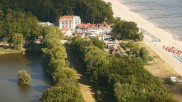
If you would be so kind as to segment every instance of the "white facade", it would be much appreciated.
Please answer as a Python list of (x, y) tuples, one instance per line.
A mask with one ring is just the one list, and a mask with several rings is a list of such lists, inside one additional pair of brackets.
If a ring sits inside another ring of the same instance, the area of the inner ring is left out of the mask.
[(70, 28), (64, 27), (65, 28), (61, 28), (61, 29), (64, 34), (64, 36), (68, 36), (72, 35), (71, 29)]
[(43, 26), (54, 26), (54, 24), (49, 22), (40, 22), (39, 24)]
[(72, 34), (73, 33), (69, 30), (67, 31), (63, 31), (65, 37), (66, 36), (71, 36)]
[(92, 24), (88, 23), (86, 24), (78, 24), (78, 26), (76, 28), (76, 32), (80, 33), (93, 34), (110, 34), (111, 33), (111, 29), (110, 25), (106, 24), (107, 23), (101, 24)]
[(70, 28), (72, 33), (74, 33), (77, 25), (80, 24), (81, 24), (81, 18), (78, 16), (61, 16), (59, 20), (59, 26), (61, 29), (67, 27), (65, 28)]
[(103, 40), (105, 42), (110, 41), (111, 37), (111, 35), (103, 34), (96, 34), (96, 36), (100, 39), (98, 40)]

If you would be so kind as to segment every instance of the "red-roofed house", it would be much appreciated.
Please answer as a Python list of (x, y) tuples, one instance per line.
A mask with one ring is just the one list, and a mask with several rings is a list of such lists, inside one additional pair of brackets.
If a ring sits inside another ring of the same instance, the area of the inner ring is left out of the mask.
[(70, 28), (71, 32), (74, 33), (75, 31), (76, 26), (79, 24), (81, 24), (81, 18), (78, 16), (61, 16), (59, 20), (59, 26), (61, 29), (64, 28)]
[(64, 34), (64, 36), (68, 36), (72, 35), (71, 29), (67, 27), (64, 27), (61, 29)]
[(92, 24), (89, 23), (85, 24), (78, 24), (76, 28), (76, 32), (80, 33), (93, 34), (91, 35), (96, 34), (107, 34), (111, 33), (111, 29), (110, 25), (106, 24), (107, 23), (101, 24)]
[(103, 34), (110, 34), (111, 32), (111, 26), (106, 23), (102, 23), (104, 24), (97, 24), (98, 28), (99, 30), (100, 28), (100, 33)]

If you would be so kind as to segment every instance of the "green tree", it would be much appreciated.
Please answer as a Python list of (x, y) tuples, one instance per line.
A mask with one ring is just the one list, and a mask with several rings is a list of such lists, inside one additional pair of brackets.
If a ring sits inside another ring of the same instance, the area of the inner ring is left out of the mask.
[(143, 39), (143, 35), (140, 31), (139, 33), (139, 28), (138, 28), (136, 23), (134, 22), (129, 21), (129, 22), (127, 21), (117, 20), (114, 24), (112, 32), (114, 34), (112, 35), (119, 39), (126, 39), (137, 40), (141, 40)]
[(145, 47), (142, 47), (140, 50), (140, 56), (143, 60), (144, 64), (147, 64), (149, 59), (149, 55), (148, 52)]
[(77, 88), (72, 86), (60, 86), (56, 87), (53, 87), (44, 92), (39, 100), (41, 102), (83, 102), (83, 99), (81, 94)]
[(144, 67), (142, 57), (140, 59), (140, 48), (138, 47), (135, 48), (136, 45), (132, 42), (128, 43), (126, 47), (133, 49), (132, 53), (137, 53), (137, 56), (123, 56), (117, 57), (110, 55), (92, 44), (91, 40), (79, 38), (78, 37), (74, 39), (73, 39), (71, 43), (72, 45), (71, 47), (73, 52), (78, 56), (78, 60), (83, 63), (85, 67), (84, 67), (83, 71), (86, 67), (86, 71), (85, 71), (89, 78), (91, 82), (95, 85), (96, 89), (97, 90), (102, 90), (96, 92), (97, 101), (106, 101), (110, 102), (114, 101), (119, 102), (144, 102), (142, 101), (149, 102), (147, 101), (156, 102), (175, 102), (175, 101), (172, 94), (162, 86), (162, 84), (160, 80), (144, 69)]
[(105, 45), (104, 41), (99, 40), (97, 37), (92, 37), (94, 38), (91, 38), (92, 43), (96, 46), (101, 49), (104, 49)]
[(23, 49), (24, 39), (22, 34), (14, 34), (12, 38), (12, 41), (11, 41), (13, 45), (13, 48), (17, 50), (22, 50)]
[(45, 37), (43, 43), (44, 41), (44, 48), (42, 50), (42, 64), (43, 66), (46, 70), (48, 74), (52, 76), (57, 70), (57, 69), (65, 67), (66, 65), (65, 59), (67, 58), (65, 47), (60, 43), (61, 37), (63, 36), (61, 31), (57, 28), (55, 27), (45, 27), (48, 29), (44, 29), (44, 35)]
[(59, 18), (60, 15), (77, 15), (81, 17), (84, 22), (93, 23), (97, 23), (108, 22), (112, 23), (113, 19), (113, 13), (111, 5), (111, 3), (107, 3), (101, 0), (59, 0), (35, 0), (31, 1), (23, 0), (15, 0), (10, 2), (1, 0), (0, 3), (2, 7), (1, 7), (3, 11), (8, 13), (13, 14), (14, 11), (11, 10), (16, 10), (16, 11), (20, 10), (28, 12), (32, 12), (32, 14), (36, 16), (40, 21), (44, 21), (57, 22)]
[(25, 70), (19, 70), (17, 75), (18, 77), (18, 85), (29, 85), (31, 80), (30, 74)]
[(70, 68), (60, 68), (62, 69), (57, 69), (59, 70), (55, 72), (53, 76), (53, 81), (58, 85), (62, 85), (60, 86), (67, 85), (72, 85), (76, 86), (78, 77), (76, 71)]

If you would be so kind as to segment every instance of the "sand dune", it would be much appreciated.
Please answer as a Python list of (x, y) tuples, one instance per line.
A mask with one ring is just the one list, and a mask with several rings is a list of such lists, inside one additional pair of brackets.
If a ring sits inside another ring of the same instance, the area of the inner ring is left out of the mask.
[(172, 67), (178, 74), (182, 75), (182, 62), (173, 57), (175, 56), (171, 53), (170, 53), (163, 49), (163, 46), (175, 47), (177, 49), (182, 51), (182, 42), (177, 40), (173, 38), (172, 34), (156, 26), (152, 23), (148, 21), (140, 15), (130, 10), (129, 7), (128, 7), (120, 2), (119, 0), (104, 0), (105, 2), (109, 2), (113, 5), (112, 6), (114, 12), (114, 16), (117, 17), (121, 17), (121, 19), (129, 21), (133, 21), (137, 23), (139, 28), (141, 28), (143, 29), (152, 35), (161, 40), (161, 42), (150, 42), (153, 40), (151, 36), (149, 36), (146, 34), (144, 34), (144, 42), (162, 58), (168, 63), (172, 66)]

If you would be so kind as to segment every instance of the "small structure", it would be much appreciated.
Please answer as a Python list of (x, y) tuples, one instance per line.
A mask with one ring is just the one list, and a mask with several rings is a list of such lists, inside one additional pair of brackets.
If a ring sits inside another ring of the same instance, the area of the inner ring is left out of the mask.
[(107, 34), (96, 34), (96, 38), (97, 37), (100, 39), (98, 40), (103, 40), (105, 42), (109, 42), (111, 38), (111, 35)]
[(68, 43), (68, 40), (61, 40), (60, 43), (64, 44)]
[(65, 27), (61, 28), (61, 29), (64, 34), (64, 36), (68, 36), (72, 35), (71, 29), (66, 27)]
[(43, 22), (39, 23), (39, 24), (45, 27), (46, 26), (54, 26), (54, 24), (49, 22)]
[(77, 33), (77, 32), (73, 34), (76, 36), (80, 36), (82, 38), (86, 37), (85, 36), (85, 34), (83, 33)]
[(106, 42), (107, 49), (108, 48), (112, 48), (116, 49), (117, 47), (116, 42)]
[(170, 78), (171, 82), (177, 82), (177, 78), (173, 76), (171, 77)]

